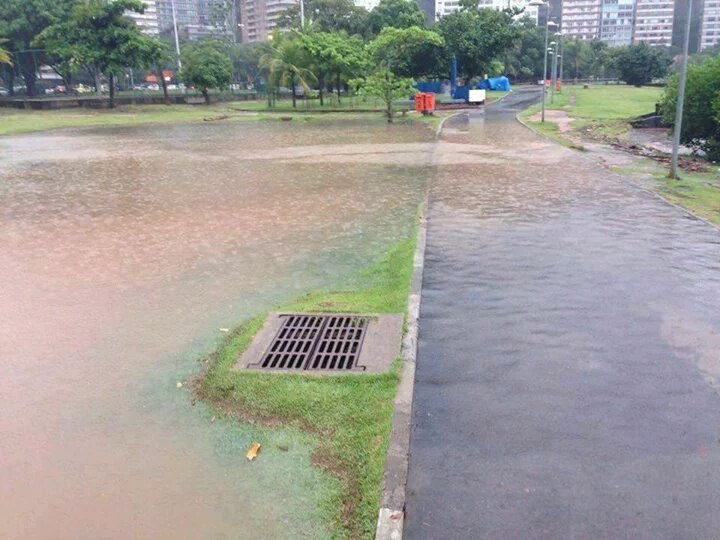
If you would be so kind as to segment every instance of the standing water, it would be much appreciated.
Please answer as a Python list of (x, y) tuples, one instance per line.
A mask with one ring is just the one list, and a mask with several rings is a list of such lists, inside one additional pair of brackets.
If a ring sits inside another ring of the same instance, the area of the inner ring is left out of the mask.
[[(197, 371), (197, 359), (217, 344), (223, 329), (315, 287), (338, 285), (410, 233), (428, 171), (427, 151), (433, 146), (431, 130), (419, 125), (389, 127), (371, 120), (354, 122), (201, 124), (72, 131), (0, 139), (0, 471), (0, 538), (152, 538), (325, 537), (320, 520), (322, 493), (338, 485), (310, 465), (311, 445), (303, 435), (290, 431), (268, 432), (219, 420), (176, 384)], [(261, 460), (249, 463), (243, 457), (249, 443), (261, 434), (267, 443)]]

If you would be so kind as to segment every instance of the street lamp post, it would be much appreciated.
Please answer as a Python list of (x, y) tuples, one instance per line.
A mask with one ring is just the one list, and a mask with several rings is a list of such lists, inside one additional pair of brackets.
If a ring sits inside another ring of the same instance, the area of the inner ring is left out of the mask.
[(545, 32), (545, 40), (544, 57), (543, 72), (542, 89), (541, 122), (545, 123), (546, 95), (547, 68), (548, 58), (548, 50), (549, 28), (551, 25), (556, 27), (556, 23), (550, 20), (549, 15), (549, 6), (548, 11), (546, 19)]
[(173, 25), (175, 46), (177, 59), (178, 72), (182, 71), (182, 64), (180, 56), (180, 47), (179, 42), (177, 21), (176, 12), (175, 0), (171, 0), (171, 6)]
[(689, 54), (689, 42), (692, 11), (692, 1), (689, 1), (687, 15), (684, 40), (683, 61), (679, 79), (678, 94), (673, 134), (673, 142), (671, 166), (670, 177), (674, 179), (678, 179), (678, 166), (680, 137), (682, 125), (683, 111)]
[(561, 35), (559, 32), (555, 34), (557, 41), (550, 42), (553, 47), (554, 45), (553, 56), (553, 60), (551, 70), (551, 88), (550, 92), (551, 96), (551, 104), (555, 103), (554, 102), (554, 95), (556, 90), (557, 84), (557, 80), (558, 66), (560, 59), (559, 50), (561, 39)]

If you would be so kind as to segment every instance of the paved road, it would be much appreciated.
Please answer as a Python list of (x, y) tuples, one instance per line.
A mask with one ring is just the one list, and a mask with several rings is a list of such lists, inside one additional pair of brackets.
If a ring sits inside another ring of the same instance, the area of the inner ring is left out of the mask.
[[(487, 111), (450, 124), (438, 149), (438, 174), (432, 189), (416, 381), (405, 538), (520, 539), (720, 539), (720, 319), (720, 232), (602, 169), (588, 157), (542, 140), (514, 122), (512, 116), (533, 98), (521, 91)], [(443, 157), (449, 149), (463, 157), (452, 164)]]

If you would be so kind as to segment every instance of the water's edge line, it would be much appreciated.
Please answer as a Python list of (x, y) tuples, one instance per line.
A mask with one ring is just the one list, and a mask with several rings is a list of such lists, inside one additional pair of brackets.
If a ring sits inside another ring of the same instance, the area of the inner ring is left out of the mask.
[[(427, 230), (427, 215), (432, 177), (427, 183), (420, 209), (412, 278), (407, 309), (407, 331), (404, 336), (401, 353), (402, 361), (401, 376), (394, 401), (394, 410), (388, 450), (384, 470), (383, 485), (375, 537), (378, 540), (400, 540), (403, 534), (405, 502), (409, 459), (412, 412), (419, 327), (419, 321)], [(436, 130), (435, 134), (438, 139), (447, 120), (464, 113), (458, 112), (443, 119)]]

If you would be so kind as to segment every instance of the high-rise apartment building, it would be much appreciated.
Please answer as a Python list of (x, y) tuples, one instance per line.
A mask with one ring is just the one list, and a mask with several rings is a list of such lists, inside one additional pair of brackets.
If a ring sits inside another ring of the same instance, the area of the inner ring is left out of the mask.
[(178, 32), (181, 37), (193, 39), (227, 32), (224, 26), (220, 27), (216, 20), (220, 14), (214, 11), (219, 7), (224, 10), (225, 4), (215, 0), (154, 0), (157, 5), (157, 15), (159, 30), (162, 33), (172, 32), (173, 24), (173, 3), (178, 27)]
[(245, 0), (241, 6), (241, 15), (240, 20), (242, 21), (241, 32), (243, 42), (254, 42), (267, 40), (279, 23), (282, 13), (290, 7), (298, 5), (298, 0)]
[(720, 44), (720, 0), (705, 0), (701, 17), (701, 27), (699, 49), (702, 50)]
[(603, 0), (563, 0), (562, 5), (561, 23), (563, 35), (579, 39), (586, 40), (596, 39), (600, 37), (600, 32), (603, 9)]
[(652, 46), (670, 46), (672, 41), (674, 22), (675, 0), (637, 0), (635, 15), (635, 22), (633, 38), (633, 43), (637, 44), (643, 42), (645, 42)]
[(629, 45), (632, 43), (634, 19), (635, 0), (603, 0), (602, 3), (600, 25), (600, 39), (612, 46), (618, 46)]
[(127, 12), (128, 17), (134, 20), (143, 33), (154, 36), (159, 35), (159, 29), (157, 7), (156, 0), (143, 0), (145, 7), (144, 13), (131, 12)]
[[(530, 5), (530, 0), (478, 0), (478, 6), (481, 8), (487, 8), (499, 10), (514, 8), (518, 8), (523, 10), (521, 16), (528, 16), (537, 22), (538, 18), (538, 7)], [(459, 10), (460, 6), (459, 0), (435, 0), (435, 11), (434, 16), (436, 20), (444, 16)]]

